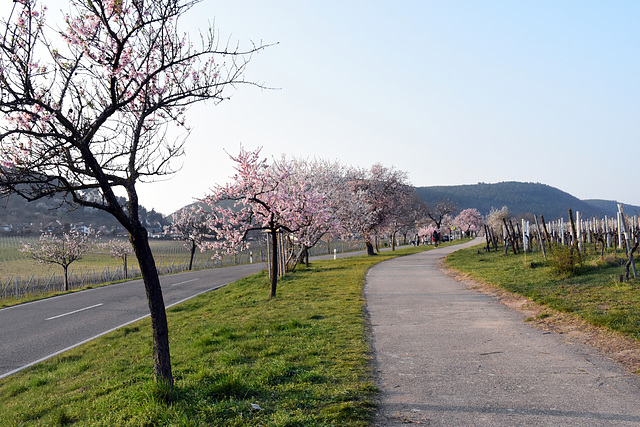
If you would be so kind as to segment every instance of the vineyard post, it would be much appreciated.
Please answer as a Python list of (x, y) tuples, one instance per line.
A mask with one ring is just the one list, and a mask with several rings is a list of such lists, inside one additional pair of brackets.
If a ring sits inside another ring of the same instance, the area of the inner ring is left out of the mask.
[(623, 240), (622, 234), (622, 230), (624, 218), (623, 219), (620, 212), (617, 213), (618, 231), (618, 246), (621, 250), (622, 248), (622, 238)]
[(487, 252), (490, 252), (490, 237), (487, 225), (485, 224), (484, 226), (486, 242), (487, 246), (486, 245)]
[(577, 249), (581, 254), (582, 252), (582, 223), (580, 215), (580, 211), (576, 211), (575, 225), (572, 225), (575, 236), (575, 239), (577, 243)]
[(551, 250), (551, 242), (545, 221), (543, 215), (540, 215), (541, 220), (543, 229), (547, 243), (549, 247), (550, 252)]
[(523, 217), (522, 222), (522, 232), (523, 246), (523, 250), (525, 253), (528, 252), (529, 246), (529, 230), (528, 223)]
[(539, 239), (544, 258), (547, 259), (547, 255), (545, 247), (545, 239), (546, 239), (548, 243), (547, 233), (546, 235), (546, 229), (544, 230), (545, 238), (544, 240), (540, 229), (540, 227), (537, 215), (534, 215), (535, 222), (537, 234)]
[(581, 253), (578, 246), (577, 237), (576, 227), (572, 211), (570, 208), (568, 211), (569, 217), (572, 236), (572, 246), (577, 252), (579, 263), (582, 264)]
[(633, 254), (634, 250), (637, 248), (638, 244), (632, 244), (629, 234), (626, 227), (625, 219), (622, 204), (618, 204), (618, 212), (619, 218), (621, 218), (619, 230), (621, 231), (623, 236), (625, 240), (626, 247), (628, 252), (628, 261), (626, 264), (627, 280), (628, 278), (628, 273), (629, 265), (631, 266), (633, 271), (634, 279), (638, 279), (638, 275)]
[(505, 256), (508, 252), (509, 244), (510, 241), (508, 232), (505, 219), (503, 217), (503, 231), (504, 251)]
[(511, 227), (511, 235), (513, 235), (515, 252), (516, 254), (520, 252), (519, 236), (521, 235), (520, 227), (518, 223), (516, 221), (516, 227), (514, 227), (513, 223), (510, 218), (508, 225)]

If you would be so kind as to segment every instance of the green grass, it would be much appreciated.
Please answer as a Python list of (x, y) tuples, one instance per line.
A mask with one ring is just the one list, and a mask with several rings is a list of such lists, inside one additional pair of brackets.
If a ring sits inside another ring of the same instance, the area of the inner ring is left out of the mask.
[[(50, 276), (53, 272), (62, 275), (62, 268), (56, 265), (47, 265), (39, 264), (27, 257), (17, 249), (22, 248), (21, 241), (32, 243), (38, 242), (38, 237), (27, 237), (22, 239), (15, 237), (0, 237), (0, 281), (5, 281), (11, 277), (29, 277), (33, 275), (40, 277)], [(107, 267), (113, 269), (122, 267), (122, 261), (111, 256), (108, 249), (100, 248), (94, 248), (89, 252), (85, 253), (81, 259), (71, 264), (70, 271), (76, 272), (97, 270), (98, 272)], [(184, 242), (167, 240), (150, 240), (150, 245), (157, 264), (171, 265), (173, 263), (181, 264), (189, 260), (189, 251), (184, 248)], [(194, 258), (194, 262), (202, 262), (206, 259), (211, 257), (211, 253), (203, 253), (197, 251)], [(138, 268), (137, 259), (133, 255), (128, 258), (128, 268)], [(101, 239), (100, 242), (105, 242), (109, 239)]]
[[(362, 288), (366, 271), (374, 264), (392, 257), (417, 252), (425, 248), (408, 248), (372, 257), (365, 256), (313, 262), (309, 268), (303, 266), (279, 281), (277, 298), (268, 300), (268, 278), (262, 273), (200, 296), (168, 310), (175, 391), (171, 391), (153, 382), (149, 320), (140, 321), (0, 381), (0, 425), (46, 425), (147, 426), (166, 425), (189, 426), (365, 426), (370, 424), (377, 390), (372, 377)], [(252, 409), (251, 404), (258, 404), (263, 410)]]
[(566, 313), (570, 313), (594, 325), (603, 326), (640, 341), (640, 281), (636, 280), (620, 283), (619, 276), (624, 273), (623, 260), (610, 253), (603, 258), (593, 255), (583, 255), (583, 264), (576, 266), (574, 274), (558, 274), (550, 261), (545, 260), (541, 254), (504, 255), (502, 251), (487, 253), (479, 246), (452, 253), (447, 260), (447, 265), (472, 277), (529, 298), (552, 309)]

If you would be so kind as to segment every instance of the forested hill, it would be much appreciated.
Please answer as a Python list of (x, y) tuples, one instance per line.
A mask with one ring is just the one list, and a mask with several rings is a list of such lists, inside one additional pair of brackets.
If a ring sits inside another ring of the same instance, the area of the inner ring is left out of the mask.
[[(582, 215), (600, 217), (605, 215), (615, 216), (617, 209), (616, 201), (600, 200), (581, 200), (556, 188), (541, 183), (502, 182), (493, 184), (480, 183), (473, 185), (443, 186), (416, 187), (416, 190), (423, 200), (433, 205), (442, 200), (450, 200), (456, 203), (459, 209), (476, 208), (483, 214), (487, 214), (493, 206), (498, 209), (504, 206), (508, 207), (512, 214), (516, 215), (530, 213), (544, 215), (546, 219), (568, 218), (568, 209), (572, 209), (573, 212), (580, 211)], [(636, 209), (640, 211), (639, 207), (625, 204), (625, 213), (634, 214)]]

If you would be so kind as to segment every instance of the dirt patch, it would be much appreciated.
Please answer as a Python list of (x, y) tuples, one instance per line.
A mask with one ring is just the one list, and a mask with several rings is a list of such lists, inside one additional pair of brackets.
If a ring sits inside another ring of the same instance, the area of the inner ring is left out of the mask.
[(526, 321), (545, 331), (564, 335), (570, 340), (589, 345), (597, 349), (621, 365), (628, 371), (635, 374), (640, 374), (640, 342), (604, 328), (592, 325), (573, 315), (559, 312), (539, 304), (527, 298), (509, 292), (492, 285), (480, 282), (463, 273), (448, 269), (442, 261), (438, 266), (444, 273), (457, 281), (465, 283), (468, 288), (490, 295), (510, 308), (523, 313), (526, 317)]

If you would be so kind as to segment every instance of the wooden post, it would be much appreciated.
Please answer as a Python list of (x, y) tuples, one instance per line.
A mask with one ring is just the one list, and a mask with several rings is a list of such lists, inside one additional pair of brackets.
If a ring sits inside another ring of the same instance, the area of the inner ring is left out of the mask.
[(624, 218), (623, 205), (618, 203), (618, 212), (620, 219), (620, 229), (625, 240), (625, 242), (628, 253), (627, 274), (628, 272), (628, 264), (632, 267), (633, 274), (635, 279), (637, 279), (638, 275), (633, 254), (633, 252), (637, 246), (634, 244), (632, 244), (629, 234), (626, 228), (625, 217)]
[[(520, 228), (518, 223), (516, 223), (516, 227), (514, 227), (513, 222), (509, 219), (509, 224), (511, 228), (511, 233), (514, 239), (514, 243), (515, 247), (514, 248), (516, 252), (516, 253), (520, 253), (520, 250), (519, 237), (521, 234)], [(516, 229), (517, 226), (517, 231)]]
[(577, 251), (579, 262), (581, 264), (582, 264), (581, 255), (578, 245), (577, 240), (577, 233), (572, 211), (571, 209), (568, 210), (569, 216), (571, 229), (573, 240), (572, 244), (573, 248)]
[(486, 242), (487, 246), (486, 247), (487, 252), (490, 252), (490, 236), (488, 226), (485, 224), (484, 226)]
[[(516, 249), (517, 241), (516, 242), (517, 237), (515, 236), (515, 232), (513, 232), (513, 226), (510, 220), (508, 223), (504, 217), (503, 220), (505, 227), (506, 237), (511, 244), (514, 255), (515, 254), (519, 253)], [(508, 248), (505, 248), (505, 254), (507, 249)], [(508, 226), (511, 225), (511, 228)]]
[(550, 252), (551, 250), (551, 241), (549, 237), (549, 233), (548, 233), (545, 221), (543, 215), (540, 215), (541, 220), (544, 233), (548, 244)]
[[(545, 242), (543, 239), (542, 235), (538, 221), (537, 215), (534, 215), (534, 216), (536, 227), (537, 234), (539, 239), (544, 258), (547, 259), (547, 256), (545, 246)], [(543, 231), (545, 232), (545, 236), (547, 236), (546, 229)], [(547, 237), (544, 238), (548, 239)]]

